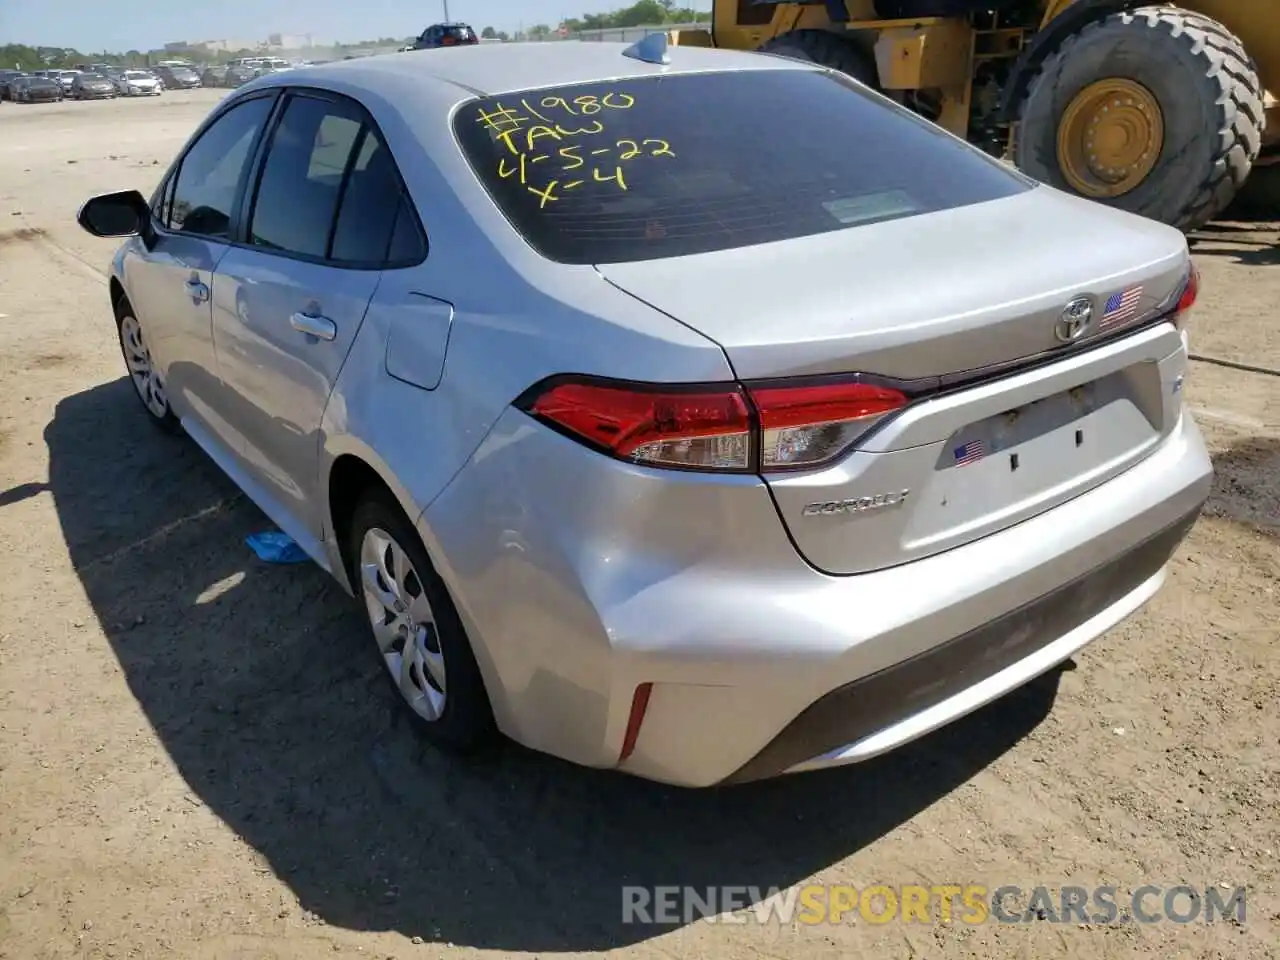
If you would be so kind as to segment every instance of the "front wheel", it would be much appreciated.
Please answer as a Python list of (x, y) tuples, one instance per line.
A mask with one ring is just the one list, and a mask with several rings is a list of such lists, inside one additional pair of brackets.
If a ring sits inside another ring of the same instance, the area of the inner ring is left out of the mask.
[(125, 297), (115, 307), (119, 343), (128, 373), (136, 393), (153, 424), (166, 432), (175, 433), (180, 430), (180, 422), (170, 408), (163, 377), (155, 364), (143, 331), (143, 327), (131, 305)]
[(1261, 149), (1264, 123), (1263, 90), (1254, 65), (1239, 40), (1217, 21), (1170, 6), (1150, 6), (1112, 15), (1082, 28), (1047, 58), (1023, 102), (1017, 139), (1016, 162), (1027, 174), (1053, 186), (1190, 231), (1201, 226), (1226, 208), (1248, 176)]
[(376, 651), (394, 688), (409, 710), (418, 731), (435, 746), (452, 754), (469, 754), (486, 745), (497, 732), (488, 696), (465, 630), (445, 586), (435, 570), (413, 526), (388, 493), (374, 489), (358, 504), (352, 519), (348, 549), (352, 587), (364, 603)]

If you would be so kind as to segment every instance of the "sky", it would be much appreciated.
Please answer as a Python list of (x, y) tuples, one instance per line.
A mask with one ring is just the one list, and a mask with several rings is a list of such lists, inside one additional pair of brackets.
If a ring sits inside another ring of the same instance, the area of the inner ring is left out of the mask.
[[(88, 0), (0, 0), (0, 42), (73, 48), (86, 52), (158, 49), (168, 42), (227, 38), (263, 41), (269, 33), (311, 35), (314, 43), (351, 42), (382, 37), (408, 37), (443, 18), (443, 5), (447, 1), (449, 18), (470, 23), (477, 31), (488, 25), (510, 31), (537, 23), (555, 24), (562, 19), (588, 12), (602, 12), (629, 5), (625, 0), (333, 0), (130, 0), (122, 3)], [(710, 0), (701, 0), (696, 7), (710, 9)]]

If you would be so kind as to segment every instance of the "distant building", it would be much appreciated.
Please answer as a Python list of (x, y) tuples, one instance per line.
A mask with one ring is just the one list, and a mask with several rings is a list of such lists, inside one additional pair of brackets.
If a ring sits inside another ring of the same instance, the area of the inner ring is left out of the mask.
[(266, 44), (269, 48), (279, 49), (298, 50), (305, 49), (315, 46), (313, 35), (297, 35), (276, 33), (268, 36)]
[(164, 47), (166, 52), (181, 52), (185, 50), (202, 50), (212, 53), (223, 53), (244, 50), (256, 50), (264, 46), (260, 41), (226, 38), (228, 39), (212, 39), (166, 43)]

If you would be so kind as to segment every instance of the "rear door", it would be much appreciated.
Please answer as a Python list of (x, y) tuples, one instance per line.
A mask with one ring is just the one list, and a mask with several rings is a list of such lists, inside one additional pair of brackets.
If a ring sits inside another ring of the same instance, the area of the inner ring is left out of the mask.
[(321, 529), (317, 494), (318, 432), (325, 405), (379, 284), (401, 208), (402, 188), (389, 152), (364, 110), (351, 100), (310, 93), (291, 93), (265, 146), (265, 155), (247, 218), (244, 241), (221, 260), (214, 279), (214, 338), (225, 391), (222, 402), (241, 460), (271, 502), (262, 504), (279, 524), (299, 539), (318, 537)]

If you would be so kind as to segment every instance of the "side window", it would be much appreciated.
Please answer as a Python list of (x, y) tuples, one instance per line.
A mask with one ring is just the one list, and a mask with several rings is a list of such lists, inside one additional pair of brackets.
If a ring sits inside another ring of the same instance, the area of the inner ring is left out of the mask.
[(174, 189), (177, 179), (176, 175), (171, 175), (163, 184), (161, 190), (157, 192), (152, 208), (152, 213), (156, 220), (167, 227), (170, 221)]
[(170, 205), (169, 198), (175, 177), (170, 177), (163, 181), (161, 185), (154, 194), (151, 203), (151, 215), (161, 223), (167, 226), (168, 222), (167, 215), (167, 209)]
[(183, 157), (174, 182), (171, 207), (167, 212), (169, 229), (224, 240), (229, 236), (231, 214), (241, 177), (250, 156), (250, 150), (257, 134), (266, 122), (272, 106), (270, 97), (249, 100), (232, 108), (204, 132)]
[[(420, 232), (418, 224), (403, 194), (390, 151), (371, 128), (367, 128), (343, 193), (330, 254), (332, 260), (343, 263), (380, 264), (389, 261), (399, 263), (422, 258), (413, 255), (422, 245), (413, 241), (413, 234)], [(400, 254), (388, 254), (393, 245)], [(394, 239), (397, 233), (403, 234), (397, 244)]]
[(420, 262), (427, 256), (427, 243), (411, 201), (406, 196), (401, 200), (387, 253), (386, 262), (390, 264), (411, 264)]
[(250, 243), (270, 249), (317, 258), (324, 258), (340, 195), (345, 168), (359, 137), (363, 121), (353, 107), (312, 97), (292, 96), (272, 136), (254, 202), (250, 225)]

